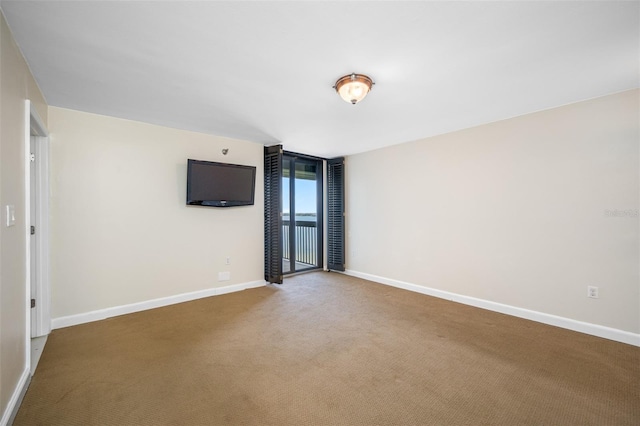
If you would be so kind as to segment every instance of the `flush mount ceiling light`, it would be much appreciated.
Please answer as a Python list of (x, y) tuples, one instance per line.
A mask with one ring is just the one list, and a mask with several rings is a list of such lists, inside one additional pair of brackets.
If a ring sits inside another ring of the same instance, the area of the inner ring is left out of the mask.
[(366, 97), (366, 96), (371, 89), (374, 83), (371, 78), (365, 75), (352, 73), (353, 74), (346, 75), (338, 79), (334, 87), (336, 91), (341, 97), (344, 100), (352, 104), (356, 104)]

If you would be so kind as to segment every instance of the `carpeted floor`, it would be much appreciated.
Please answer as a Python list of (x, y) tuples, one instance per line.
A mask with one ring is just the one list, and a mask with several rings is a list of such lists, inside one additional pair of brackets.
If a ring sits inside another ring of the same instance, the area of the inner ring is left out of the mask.
[(38, 367), (14, 425), (520, 425), (640, 425), (640, 348), (490, 312), (333, 273), (318, 272), (287, 278), (283, 286), (270, 286), (200, 300), (54, 331), (50, 336)]

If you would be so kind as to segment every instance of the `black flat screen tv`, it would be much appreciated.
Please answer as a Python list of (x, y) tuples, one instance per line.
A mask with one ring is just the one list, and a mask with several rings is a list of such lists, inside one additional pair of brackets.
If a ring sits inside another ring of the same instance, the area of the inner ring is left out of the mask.
[(251, 166), (213, 162), (188, 159), (186, 205), (196, 205), (212, 207), (226, 207), (254, 205), (256, 166)]

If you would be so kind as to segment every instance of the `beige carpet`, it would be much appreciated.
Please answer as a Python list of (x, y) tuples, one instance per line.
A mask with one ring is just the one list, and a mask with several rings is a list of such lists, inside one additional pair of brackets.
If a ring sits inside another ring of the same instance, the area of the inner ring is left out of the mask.
[(54, 331), (49, 338), (39, 365), (14, 425), (483, 425), (640, 425), (640, 352), (639, 348), (400, 290), (334, 273), (318, 272), (287, 278), (283, 286), (270, 286), (191, 302)]

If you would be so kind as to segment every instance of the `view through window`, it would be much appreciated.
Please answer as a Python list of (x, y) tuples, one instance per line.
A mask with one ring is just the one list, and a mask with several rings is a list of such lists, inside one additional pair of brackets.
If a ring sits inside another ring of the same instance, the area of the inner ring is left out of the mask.
[(322, 259), (322, 247), (321, 243), (322, 229), (321, 213), (322, 209), (322, 164), (320, 160), (307, 159), (285, 154), (283, 158), (282, 192), (283, 232), (282, 270), (284, 274), (320, 267)]

